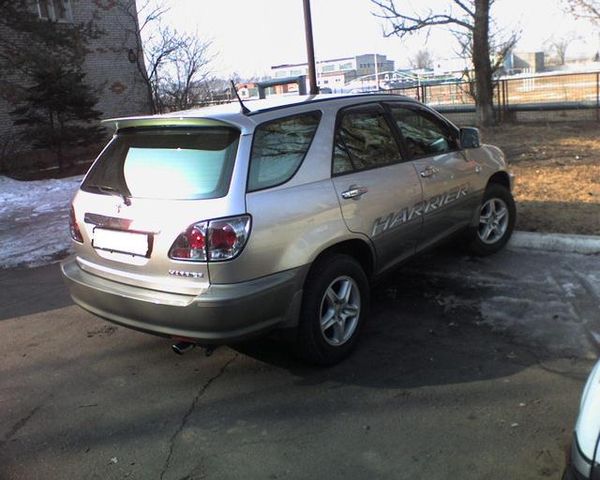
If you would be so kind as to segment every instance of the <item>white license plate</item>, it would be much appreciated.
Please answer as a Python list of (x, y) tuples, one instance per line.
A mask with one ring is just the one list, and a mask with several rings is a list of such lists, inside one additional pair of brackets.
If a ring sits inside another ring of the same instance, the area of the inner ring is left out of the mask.
[(104, 250), (142, 256), (148, 256), (149, 245), (148, 234), (95, 228), (93, 235), (93, 247)]

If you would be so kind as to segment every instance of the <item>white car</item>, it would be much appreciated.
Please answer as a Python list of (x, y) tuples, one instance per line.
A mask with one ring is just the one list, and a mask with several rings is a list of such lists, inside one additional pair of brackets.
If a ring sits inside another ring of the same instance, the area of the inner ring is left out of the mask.
[(600, 362), (598, 362), (592, 371), (584, 388), (581, 400), (579, 414), (574, 431), (569, 461), (562, 480), (600, 480), (600, 453), (599, 449), (600, 437)]

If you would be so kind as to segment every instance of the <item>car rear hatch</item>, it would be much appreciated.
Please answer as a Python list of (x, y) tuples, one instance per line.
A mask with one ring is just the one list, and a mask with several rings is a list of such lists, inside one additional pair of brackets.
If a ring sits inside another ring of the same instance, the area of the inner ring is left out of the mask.
[(235, 167), (241, 131), (228, 125), (207, 122), (208, 126), (146, 127), (123, 128), (118, 131), (91, 168), (73, 202), (73, 212), (83, 238), (83, 243), (76, 243), (75, 249), (79, 266), (90, 273), (119, 282), (151, 289), (176, 293), (197, 295), (207, 288), (210, 283), (208, 265), (205, 259), (173, 259), (172, 248), (176, 240), (198, 222), (242, 214), (246, 211), (242, 193), (240, 201), (230, 187)]

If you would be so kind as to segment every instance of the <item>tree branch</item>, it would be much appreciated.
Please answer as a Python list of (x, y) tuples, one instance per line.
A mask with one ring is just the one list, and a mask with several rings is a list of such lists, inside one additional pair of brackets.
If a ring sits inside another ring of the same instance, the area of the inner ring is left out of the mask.
[[(436, 26), (443, 25), (456, 25), (468, 30), (473, 30), (473, 24), (450, 13), (434, 13), (430, 10), (425, 14), (421, 15), (417, 13), (411, 15), (404, 13), (398, 11), (393, 0), (371, 0), (371, 2), (381, 10), (381, 13), (373, 13), (377, 18), (381, 18), (389, 21), (393, 30), (384, 33), (385, 38), (394, 35), (402, 37), (409, 34)], [(455, 0), (460, 2), (462, 0)]]
[(466, 4), (461, 0), (453, 0), (453, 2), (457, 5), (466, 13), (470, 16), (474, 18), (475, 14), (474, 8), (472, 9), (466, 6)]
[(598, 25), (600, 22), (600, 0), (564, 0), (564, 1), (569, 12), (577, 18), (590, 20)]

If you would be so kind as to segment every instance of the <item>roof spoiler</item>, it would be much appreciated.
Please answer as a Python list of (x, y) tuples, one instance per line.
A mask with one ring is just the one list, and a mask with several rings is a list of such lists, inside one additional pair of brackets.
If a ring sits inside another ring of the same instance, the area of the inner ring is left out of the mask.
[(154, 117), (145, 116), (141, 117), (114, 118), (102, 120), (101, 123), (106, 126), (111, 126), (116, 130), (120, 130), (126, 128), (141, 128), (164, 127), (232, 127), (232, 125), (226, 122), (218, 120), (206, 118), (175, 117)]

